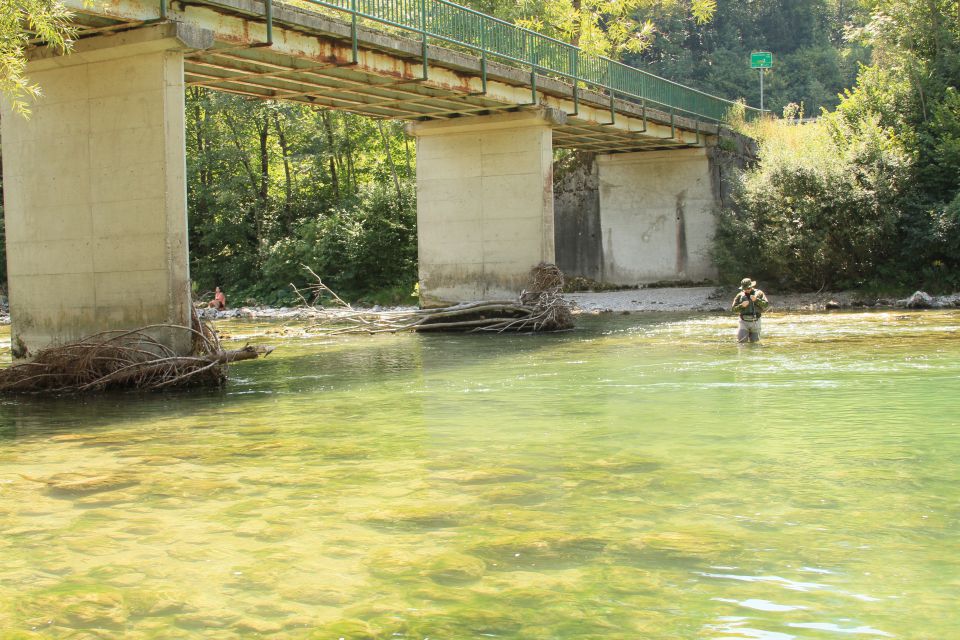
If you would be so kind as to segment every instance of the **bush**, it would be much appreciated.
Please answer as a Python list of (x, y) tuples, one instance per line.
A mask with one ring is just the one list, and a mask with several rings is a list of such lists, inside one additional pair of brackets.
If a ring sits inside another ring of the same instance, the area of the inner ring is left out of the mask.
[(293, 302), (295, 297), (289, 282), (300, 288), (312, 283), (313, 279), (302, 265), (307, 265), (323, 279), (324, 283), (343, 297), (353, 299), (375, 292), (398, 287), (411, 290), (417, 277), (416, 207), (412, 184), (406, 188), (399, 199), (391, 187), (377, 184), (363, 190), (355, 207), (333, 209), (317, 219), (301, 222), (291, 233), (270, 247), (262, 268), (262, 279), (271, 290), (262, 292), (259, 297), (268, 302)]
[(720, 211), (713, 255), (724, 280), (735, 281), (748, 273), (788, 288), (803, 289), (859, 286), (878, 275), (878, 269), (897, 254), (897, 233), (900, 216), (899, 194), (909, 174), (910, 161), (896, 139), (872, 117), (853, 125), (843, 118), (827, 116), (817, 123), (802, 126), (768, 121), (759, 125), (755, 132), (760, 142), (760, 166), (744, 174), (734, 209)]

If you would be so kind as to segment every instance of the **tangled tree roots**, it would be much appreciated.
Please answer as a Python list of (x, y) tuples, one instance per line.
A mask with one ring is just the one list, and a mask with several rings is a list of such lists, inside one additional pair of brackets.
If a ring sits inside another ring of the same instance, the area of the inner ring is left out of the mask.
[(311, 273), (318, 281), (308, 288), (315, 301), (324, 295), (331, 296), (340, 307), (328, 310), (309, 304), (301, 293), (297, 291), (304, 303), (312, 308), (321, 321), (309, 330), (326, 334), (359, 333), (392, 333), (404, 331), (534, 332), (567, 330), (573, 327), (573, 318), (569, 304), (562, 296), (563, 274), (556, 266), (542, 263), (531, 271), (531, 288), (523, 291), (517, 300), (490, 301), (465, 303), (443, 308), (377, 312), (353, 309), (328, 288), (311, 269)]
[[(216, 333), (210, 326), (200, 324), (195, 317), (196, 328), (173, 325), (154, 325), (130, 331), (110, 331), (93, 335), (71, 344), (50, 347), (38, 352), (32, 361), (15, 365), (0, 371), (0, 393), (40, 393), (63, 394), (122, 389), (155, 390), (180, 387), (219, 386), (226, 381), (228, 363), (269, 354), (272, 348), (246, 346), (240, 350), (223, 351)], [(168, 336), (177, 332), (188, 332), (193, 341), (194, 356), (180, 356), (152, 336), (162, 333)]]

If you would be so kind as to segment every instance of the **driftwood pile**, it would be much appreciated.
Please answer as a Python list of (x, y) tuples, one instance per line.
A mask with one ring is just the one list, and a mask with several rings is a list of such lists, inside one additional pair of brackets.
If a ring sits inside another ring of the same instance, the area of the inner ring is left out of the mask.
[[(483, 332), (538, 332), (567, 330), (573, 327), (573, 318), (569, 304), (562, 296), (563, 274), (555, 265), (541, 264), (532, 270), (530, 288), (522, 292), (518, 299), (465, 303), (441, 308), (385, 311), (355, 309), (330, 290), (313, 271), (307, 268), (318, 282), (306, 288), (308, 295), (312, 296), (313, 303), (308, 302), (304, 293), (294, 288), (304, 304), (312, 309), (312, 316), (320, 321), (306, 329), (310, 332), (329, 335), (355, 333), (393, 333), (407, 331), (423, 332), (442, 331)], [(326, 296), (332, 297), (337, 306), (331, 310), (318, 306), (316, 301)]]
[[(38, 352), (32, 361), (15, 365), (0, 371), (0, 394), (23, 393), (68, 394), (112, 390), (151, 390), (204, 386), (220, 386), (226, 381), (228, 363), (269, 354), (272, 348), (247, 346), (239, 350), (224, 351), (214, 330), (194, 317), (194, 328), (176, 325), (155, 325), (127, 331), (109, 331), (93, 335), (73, 343), (49, 347)], [(188, 333), (193, 345), (193, 355), (182, 357), (152, 336), (162, 333), (168, 335), (181, 331)]]

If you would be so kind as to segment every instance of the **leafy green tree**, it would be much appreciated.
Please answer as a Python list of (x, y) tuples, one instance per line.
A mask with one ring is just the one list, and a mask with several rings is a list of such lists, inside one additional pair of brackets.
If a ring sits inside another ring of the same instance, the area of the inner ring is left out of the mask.
[(956, 0), (869, 0), (870, 19), (861, 27), (847, 32), (874, 53), (873, 63), (861, 68), (855, 86), (841, 95), (836, 111), (824, 115), (819, 124), (801, 127), (768, 121), (754, 131), (761, 141), (761, 165), (745, 175), (739, 199), (740, 210), (721, 212), (716, 253), (718, 263), (730, 277), (746, 268), (798, 288), (871, 284), (885, 287), (947, 289), (960, 286), (960, 105), (955, 85), (960, 73), (960, 6)]
[(477, 9), (490, 12), (525, 27), (581, 47), (586, 52), (618, 59), (626, 52), (640, 52), (649, 46), (656, 31), (654, 21), (636, 17), (641, 13), (682, 7), (697, 23), (709, 22), (715, 11), (718, 0), (620, 0), (613, 2), (606, 0), (521, 0), (515, 4), (494, 0), (478, 0), (472, 3)]
[(849, 121), (857, 121), (876, 113), (884, 124), (895, 130), (913, 159), (913, 171), (909, 185), (901, 195), (904, 205), (898, 262), (901, 271), (911, 274), (916, 280), (943, 287), (960, 285), (960, 255), (956, 250), (960, 244), (960, 225), (957, 218), (957, 199), (960, 195), (960, 156), (957, 152), (957, 139), (960, 134), (960, 107), (956, 87), (960, 72), (960, 3), (956, 0), (869, 0), (872, 20), (855, 34), (874, 49), (874, 64), (862, 71), (856, 87), (845, 95), (837, 111)]
[(70, 24), (71, 12), (58, 0), (0, 0), (0, 94), (6, 97), (13, 111), (25, 116), (30, 115), (29, 101), (41, 95), (41, 88), (26, 77), (26, 50), (32, 42), (42, 42), (61, 51), (69, 51), (75, 31)]
[(718, 219), (716, 260), (726, 279), (736, 280), (744, 269), (790, 288), (859, 287), (876, 278), (879, 269), (896, 255), (896, 240), (901, 211), (900, 195), (909, 178), (910, 158), (891, 130), (883, 128), (876, 117), (852, 125), (840, 117), (829, 117), (816, 124), (794, 125), (771, 122), (756, 130), (761, 146), (760, 168), (745, 174), (737, 210), (724, 211)]
[(187, 94), (187, 155), (192, 277), (201, 293), (218, 285), (226, 288), (234, 300), (253, 298), (267, 303), (293, 302), (291, 283), (301, 287), (309, 282), (309, 275), (302, 265), (309, 265), (342, 295), (359, 296), (384, 288), (411, 289), (416, 278), (415, 204), (413, 197), (413, 150), (399, 123), (371, 119), (294, 104), (257, 101), (191, 87)]
[(749, 68), (750, 53), (757, 50), (771, 51), (774, 55), (774, 69), (765, 72), (765, 107), (778, 114), (789, 103), (803, 104), (806, 114), (817, 115), (821, 107), (834, 108), (839, 101), (838, 94), (855, 82), (859, 64), (869, 61), (869, 48), (860, 42), (849, 42), (843, 36), (848, 30), (862, 25), (868, 15), (859, 4), (849, 0), (757, 0), (747, 3), (736, 0), (718, 0), (716, 12), (712, 21), (700, 24), (678, 11), (643, 14), (657, 24), (658, 34), (652, 45), (640, 55), (630, 55), (625, 59), (634, 66), (650, 68), (654, 73), (729, 98), (747, 98), (751, 104), (758, 104), (759, 90), (758, 72)]

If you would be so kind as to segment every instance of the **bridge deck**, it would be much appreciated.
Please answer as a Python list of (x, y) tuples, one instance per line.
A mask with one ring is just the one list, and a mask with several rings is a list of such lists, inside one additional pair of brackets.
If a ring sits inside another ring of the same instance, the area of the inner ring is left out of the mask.
[(568, 114), (565, 122), (554, 128), (554, 146), (601, 152), (624, 152), (700, 145), (720, 127), (718, 119), (631, 97), (622, 97), (613, 89), (563, 78), (534, 65), (527, 68), (513, 60), (492, 60), (485, 49), (478, 52), (444, 41), (445, 47), (430, 43), (428, 38), (413, 39), (393, 26), (369, 28), (370, 21), (348, 13), (346, 21), (317, 11), (285, 5), (269, 6), (258, 0), (209, 0), (178, 2), (169, 7), (139, 0), (112, 0), (85, 7), (80, 0), (68, 0), (73, 3), (80, 34), (77, 50), (82, 50), (85, 39), (169, 20), (213, 32), (213, 47), (186, 52), (185, 73), (188, 86), (197, 86), (264, 99), (285, 100), (380, 118), (422, 120), (475, 116), (539, 105), (554, 107)]

